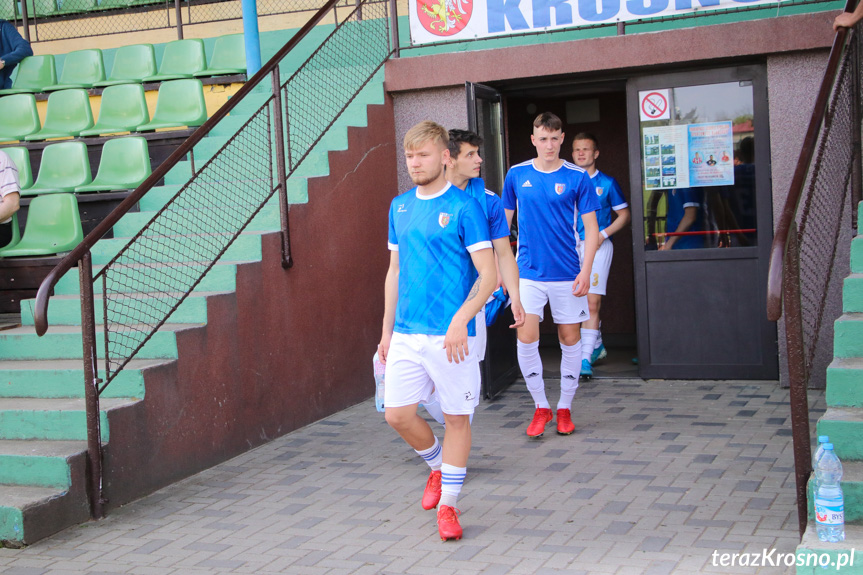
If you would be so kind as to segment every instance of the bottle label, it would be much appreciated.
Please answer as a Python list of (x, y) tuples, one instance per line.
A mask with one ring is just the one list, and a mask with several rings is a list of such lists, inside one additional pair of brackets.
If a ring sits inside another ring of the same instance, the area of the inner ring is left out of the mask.
[(838, 526), (844, 524), (844, 502), (842, 498), (835, 499), (831, 498), (820, 498), (816, 497), (815, 502), (815, 506), (816, 522), (823, 525)]

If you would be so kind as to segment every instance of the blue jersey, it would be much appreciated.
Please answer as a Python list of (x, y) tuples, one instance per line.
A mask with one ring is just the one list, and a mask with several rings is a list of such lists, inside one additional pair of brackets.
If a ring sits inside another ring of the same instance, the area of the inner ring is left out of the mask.
[(510, 167), (504, 183), (503, 205), (506, 210), (518, 210), (518, 251), (517, 260), (520, 277), (536, 281), (573, 281), (580, 271), (575, 224), (576, 213), (594, 212), (599, 209), (599, 203), (585, 171), (569, 162), (564, 162), (560, 168), (551, 172), (542, 172), (535, 167), (532, 160)]
[[(599, 231), (602, 231), (610, 225), (612, 221), (612, 212), (629, 207), (617, 182), (614, 178), (607, 175), (597, 170), (590, 178), (591, 184), (594, 189), (599, 202), (600, 206), (596, 213)], [(580, 212), (577, 219), (577, 229), (579, 236), (582, 242), (585, 238), (584, 226)]]
[(506, 217), (501, 199), (493, 192), (485, 189), (485, 201), (487, 209), (487, 215), (491, 240), (510, 237), (510, 231), (506, 221)]
[[(470, 252), (491, 247), (488, 223), (478, 203), (464, 192), (448, 183), (441, 192), (432, 196), (421, 196), (413, 189), (396, 197), (390, 206), (388, 244), (390, 250), (399, 251), (399, 269), (398, 296), (394, 332), (408, 334), (445, 335), (453, 316), (464, 303), (477, 276)], [(475, 336), (474, 319), (468, 323), (468, 335)]]
[[(704, 231), (704, 207), (702, 203), (703, 192), (697, 188), (681, 188), (667, 190), (666, 234), (675, 232), (685, 213), (686, 208), (693, 207), (697, 209), (696, 221), (685, 231), (689, 232)], [(671, 249), (693, 249), (705, 247), (703, 235), (683, 235), (678, 237)]]

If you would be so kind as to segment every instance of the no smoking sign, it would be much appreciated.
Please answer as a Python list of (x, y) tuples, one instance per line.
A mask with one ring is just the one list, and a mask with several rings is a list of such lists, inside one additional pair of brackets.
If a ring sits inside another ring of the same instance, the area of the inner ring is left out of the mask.
[(670, 119), (669, 100), (669, 90), (655, 90), (639, 92), (640, 112), (640, 119), (642, 122), (649, 121)]

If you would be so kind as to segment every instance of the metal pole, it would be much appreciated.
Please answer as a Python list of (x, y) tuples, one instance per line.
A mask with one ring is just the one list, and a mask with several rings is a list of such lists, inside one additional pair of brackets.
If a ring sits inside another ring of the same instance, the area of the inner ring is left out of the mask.
[(92, 266), (91, 251), (86, 251), (79, 263), (79, 282), (81, 298), (82, 332), (85, 381), (85, 394), (88, 452), (89, 492), (91, 515), (93, 519), (103, 518), (102, 477), (102, 460), (98, 385), (101, 381), (98, 377), (95, 324), (94, 295), (92, 277)]
[(178, 41), (184, 39), (183, 33), (183, 29), (181, 9), (181, 0), (175, 0), (175, 5), (176, 21)]
[(247, 67), (247, 77), (251, 77), (261, 69), (261, 53), (259, 32), (256, 0), (242, 0), (242, 10), (245, 50)]
[[(29, 21), (27, 4), (27, 0), (22, 0), (21, 5), (22, 20), (22, 24), (24, 32), (24, 37), (28, 43), (30, 42)], [(11, 0), (12, 2), (16, 2), (18, 0)]]
[(280, 215), (282, 239), (282, 268), (287, 269), (292, 267), (293, 263), (291, 254), (289, 224), (289, 207), (286, 180), (287, 181), (286, 169), (285, 146), (282, 111), (281, 88), (279, 70), (276, 66), (271, 73), (273, 96), (273, 122), (274, 126), (273, 137), (275, 144), (275, 153), (279, 193)]
[(852, 93), (851, 97), (852, 107), (852, 164), (851, 187), (851, 215), (852, 227), (856, 230), (860, 224), (857, 220), (858, 212), (857, 206), (863, 197), (863, 159), (861, 155), (863, 148), (861, 144), (861, 75), (859, 69), (861, 62), (861, 48), (860, 35), (863, 31), (863, 27), (857, 25), (851, 47), (852, 54), (850, 71), (852, 75)]
[(400, 58), (399, 32), (398, 21), (398, 9), (396, 0), (389, 0), (390, 12), (390, 19), (392, 38), (393, 58)]
[(808, 521), (807, 485), (811, 470), (811, 457), (807, 381), (806, 356), (803, 335), (798, 236), (796, 222), (792, 221), (788, 236), (788, 244), (785, 259), (785, 277), (783, 281), (783, 293), (787, 356), (789, 372), (791, 421), (795, 469), (799, 534), (803, 537)]
[(619, 21), (617, 24), (617, 36), (621, 36), (625, 35), (625, 27), (626, 25), (624, 21)]

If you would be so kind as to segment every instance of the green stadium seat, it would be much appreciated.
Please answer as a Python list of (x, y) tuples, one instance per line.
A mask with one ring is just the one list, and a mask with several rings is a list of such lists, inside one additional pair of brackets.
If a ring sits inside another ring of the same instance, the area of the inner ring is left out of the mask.
[(147, 141), (141, 137), (113, 138), (106, 142), (102, 150), (101, 160), (96, 178), (89, 184), (76, 187), (75, 191), (79, 193), (86, 192), (113, 191), (137, 188), (151, 173), (151, 166)]
[[(56, 0), (27, 0), (28, 17), (32, 19), (35, 15), (41, 17), (54, 15), (59, 12), (57, 2)], [(17, 9), (20, 19), (22, 15), (19, 2)]]
[(21, 196), (34, 196), (45, 194), (64, 192), (73, 192), (76, 187), (88, 184), (93, 180), (86, 146), (83, 142), (77, 141), (75, 142), (63, 142), (46, 146), (43, 151), (38, 176), (32, 187), (21, 192)]
[(121, 84), (141, 82), (144, 77), (156, 74), (156, 64), (154, 48), (152, 44), (142, 44), (121, 47), (117, 49), (110, 74), (107, 80), (96, 82), (93, 86), (100, 87)]
[(64, 193), (35, 197), (30, 203), (27, 220), (23, 236), (16, 246), (0, 250), (0, 257), (30, 257), (57, 254), (70, 251), (83, 240), (83, 233), (77, 201), (74, 195)]
[(244, 38), (244, 34), (234, 34), (220, 37), (216, 39), (211, 59), (206, 70), (194, 73), (195, 77), (223, 75), (242, 74), (246, 74), (246, 67)]
[(157, 74), (143, 78), (143, 82), (156, 82), (184, 78), (192, 78), (194, 73), (204, 71), (207, 67), (204, 44), (202, 39), (188, 39), (170, 42), (166, 45)]
[(80, 131), (80, 137), (135, 131), (139, 125), (149, 122), (150, 118), (143, 88), (141, 84), (123, 84), (106, 87), (102, 94), (98, 120), (92, 128)]
[(88, 92), (83, 89), (71, 89), (53, 92), (48, 99), (44, 125), (40, 131), (25, 137), (26, 141), (34, 141), (54, 138), (73, 137), (78, 136), (82, 130), (92, 128), (94, 124), (92, 112), (90, 105)]
[(98, 9), (97, 0), (60, 0), (58, 14), (69, 14), (90, 12)]
[(28, 148), (20, 147), (6, 147), (1, 150), (8, 154), (18, 170), (19, 186), (21, 190), (30, 188), (33, 184), (33, 180), (29, 152)]
[(137, 127), (137, 131), (142, 132), (165, 128), (190, 127), (201, 126), (207, 119), (207, 112), (203, 92), (203, 85), (199, 79), (183, 79), (164, 82), (160, 86), (155, 110), (151, 122)]
[(0, 141), (17, 141), (22, 140), (28, 135), (38, 132), (41, 128), (41, 124), (37, 109), (35, 98), (33, 94), (16, 94), (0, 98)]
[(31, 56), (23, 59), (19, 64), (17, 68), (17, 75), (13, 83), (12, 88), (0, 90), (0, 95), (42, 92), (45, 86), (52, 85), (57, 83), (57, 79), (54, 59), (54, 55), (44, 55), (42, 56)]
[(4, 252), (7, 248), (10, 249), (18, 245), (21, 241), (20, 228), (18, 218), (18, 214), (16, 213), (12, 215), (11, 221), (11, 225), (12, 237), (9, 243), (8, 243), (0, 249), (0, 257), (2, 257)]
[(58, 83), (44, 87), (43, 91), (53, 91), (77, 88), (90, 88), (97, 82), (105, 80), (105, 72), (101, 49), (85, 49), (87, 50), (74, 51), (67, 54), (63, 63), (63, 69)]

